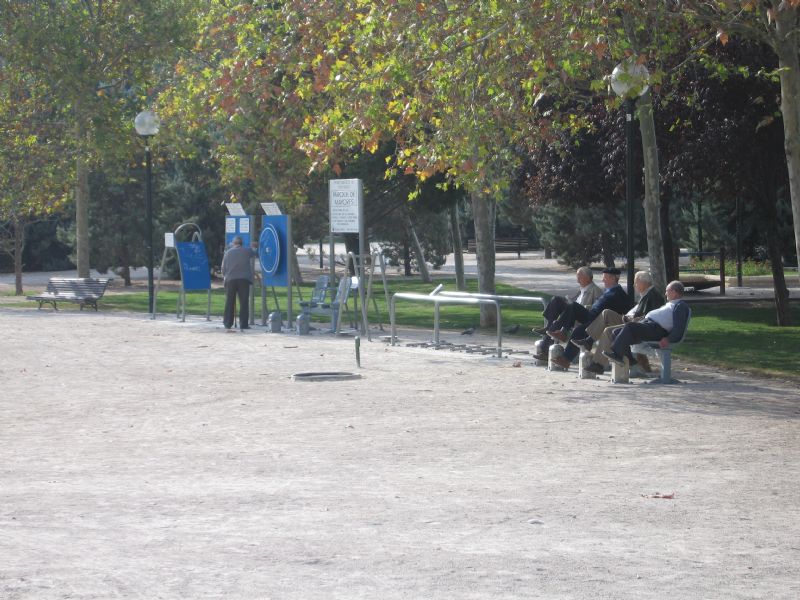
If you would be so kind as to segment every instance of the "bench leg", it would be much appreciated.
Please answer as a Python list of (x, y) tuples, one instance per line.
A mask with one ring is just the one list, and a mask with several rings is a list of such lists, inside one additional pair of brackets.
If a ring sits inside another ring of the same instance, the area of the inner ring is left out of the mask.
[(671, 377), (671, 348), (661, 349), (657, 350), (661, 364), (661, 372), (659, 377), (651, 380), (647, 383), (654, 384), (677, 384), (681, 382)]

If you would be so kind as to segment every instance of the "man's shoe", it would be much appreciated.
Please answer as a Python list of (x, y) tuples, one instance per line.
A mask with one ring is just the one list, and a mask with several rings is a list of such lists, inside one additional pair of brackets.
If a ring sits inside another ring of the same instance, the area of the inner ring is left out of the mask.
[(586, 370), (593, 373), (598, 374), (600, 375), (604, 373), (604, 368), (601, 364), (594, 362), (592, 362), (588, 367), (587, 365)]
[(602, 351), (603, 355), (607, 357), (611, 361), (620, 365), (624, 365), (624, 361), (622, 357), (619, 356), (616, 352), (612, 351)]
[(536, 360), (541, 361), (548, 361), (548, 356), (545, 352), (544, 354), (536, 354), (532, 357)]
[(579, 340), (574, 339), (570, 340), (574, 345), (578, 346), (578, 347), (587, 351), (591, 351), (593, 344), (593, 340), (590, 336)]
[(547, 334), (547, 328), (545, 327), (538, 327), (531, 329), (532, 333), (542, 336), (548, 335)]
[(566, 370), (571, 366), (571, 362), (566, 358), (562, 356), (558, 356), (553, 359), (553, 361), (556, 365)]
[(565, 333), (561, 330), (547, 331), (547, 335), (556, 340), (566, 343), (568, 339)]

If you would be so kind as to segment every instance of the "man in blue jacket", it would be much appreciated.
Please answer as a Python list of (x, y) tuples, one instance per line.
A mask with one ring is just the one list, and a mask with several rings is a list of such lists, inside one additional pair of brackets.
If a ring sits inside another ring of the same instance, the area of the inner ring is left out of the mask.
[[(583, 339), (587, 337), (586, 329), (606, 308), (623, 315), (633, 306), (633, 302), (619, 283), (621, 271), (616, 268), (607, 268), (602, 271), (602, 280), (606, 290), (589, 309), (575, 303), (569, 304), (562, 314), (552, 325), (547, 334), (554, 339), (567, 342), (571, 339)], [(567, 369), (579, 352), (579, 347), (574, 344), (567, 344), (563, 357), (557, 357), (555, 361), (557, 365), (563, 368)], [(568, 337), (566, 330), (573, 327), (571, 334)]]

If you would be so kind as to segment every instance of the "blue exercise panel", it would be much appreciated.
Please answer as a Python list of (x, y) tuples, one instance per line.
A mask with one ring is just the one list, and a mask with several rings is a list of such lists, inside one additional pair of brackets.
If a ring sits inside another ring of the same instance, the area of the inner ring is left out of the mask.
[(262, 229), (259, 241), (259, 257), (261, 264), (263, 282), (264, 286), (289, 286), (289, 265), (288, 260), (289, 252), (288, 243), (289, 221), (287, 215), (264, 215), (262, 223)]
[(274, 276), (278, 269), (280, 264), (281, 250), (281, 241), (278, 232), (272, 224), (266, 224), (262, 231), (259, 243), (260, 258), (262, 269), (265, 275)]
[(204, 242), (200, 241), (195, 241), (191, 242), (177, 242), (175, 245), (179, 261), (182, 281), (184, 290), (208, 290), (211, 286), (210, 272), (208, 259)]

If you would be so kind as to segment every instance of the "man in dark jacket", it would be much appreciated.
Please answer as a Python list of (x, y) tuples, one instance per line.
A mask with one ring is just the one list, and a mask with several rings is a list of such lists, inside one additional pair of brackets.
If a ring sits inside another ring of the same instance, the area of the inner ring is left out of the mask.
[[(587, 327), (587, 337), (583, 339), (573, 338), (572, 343), (588, 351), (594, 350), (592, 357), (592, 362), (586, 369), (598, 374), (603, 373), (608, 364), (608, 360), (603, 353), (611, 348), (614, 330), (629, 322), (642, 320), (645, 314), (665, 304), (664, 298), (654, 286), (652, 276), (648, 271), (638, 271), (634, 279), (634, 287), (639, 297), (639, 302), (629, 311), (623, 315), (610, 310), (604, 310), (599, 317)], [(641, 368), (645, 371), (649, 371), (649, 365), (646, 356), (642, 356), (641, 361), (637, 355), (637, 360)]]
[[(602, 281), (606, 289), (599, 299), (588, 309), (575, 303), (570, 304), (547, 332), (551, 338), (566, 342), (572, 339), (583, 339), (587, 337), (586, 329), (606, 308), (623, 315), (632, 307), (633, 302), (619, 283), (620, 270), (615, 268), (607, 268), (602, 271), (603, 275)], [(573, 344), (567, 344), (563, 357), (557, 357), (556, 364), (563, 368), (568, 368), (572, 361), (578, 355), (579, 347)], [(573, 327), (572, 332), (568, 337), (566, 330)]]
[(249, 296), (250, 286), (253, 282), (252, 259), (257, 256), (256, 250), (258, 246), (257, 242), (252, 242), (253, 249), (243, 247), (243, 241), (241, 237), (237, 236), (232, 239), (232, 246), (225, 252), (222, 263), (222, 273), (224, 278), (225, 300), (223, 323), (226, 330), (231, 331), (234, 323), (235, 307), (237, 296), (239, 303), (239, 325), (242, 330), (249, 328)]

